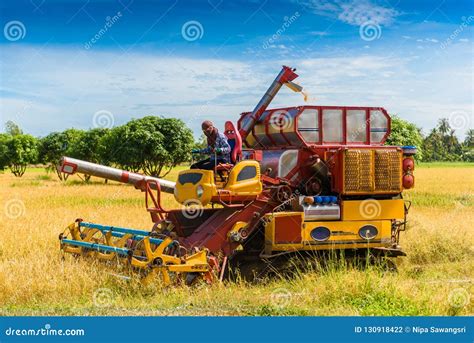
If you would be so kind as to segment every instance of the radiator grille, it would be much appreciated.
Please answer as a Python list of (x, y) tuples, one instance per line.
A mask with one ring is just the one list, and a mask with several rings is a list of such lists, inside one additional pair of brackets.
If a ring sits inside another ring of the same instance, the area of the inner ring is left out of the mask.
[(392, 193), (396, 193), (401, 191), (401, 162), (402, 152), (395, 149), (348, 149), (344, 151), (344, 169), (343, 173), (344, 177), (343, 193), (348, 194)]

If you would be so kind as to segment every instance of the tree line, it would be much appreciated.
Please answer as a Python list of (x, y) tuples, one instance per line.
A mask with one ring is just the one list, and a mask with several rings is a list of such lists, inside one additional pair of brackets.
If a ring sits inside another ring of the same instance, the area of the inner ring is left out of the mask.
[(68, 129), (62, 132), (54, 132), (40, 138), (23, 133), (20, 127), (11, 121), (5, 124), (6, 134), (0, 134), (0, 169), (9, 168), (14, 175), (20, 177), (24, 174), (28, 165), (35, 164), (42, 164), (55, 171), (62, 181), (65, 177), (57, 167), (62, 156), (66, 156), (136, 172), (140, 171), (151, 176), (162, 177), (169, 173), (173, 167), (190, 160), (190, 153), (195, 144), (192, 131), (179, 119), (150, 116), (138, 119), (134, 119), (121, 126), (117, 126), (111, 129), (101, 128), (95, 128), (88, 130)]
[[(190, 160), (192, 147), (203, 145), (203, 137), (195, 143), (192, 132), (181, 119), (146, 116), (147, 117), (132, 120), (123, 125), (111, 129), (95, 128), (88, 130), (68, 129), (62, 132), (53, 132), (44, 137), (36, 137), (23, 133), (18, 125), (10, 121), (5, 124), (6, 133), (0, 133), (0, 171), (9, 168), (14, 175), (20, 177), (24, 174), (28, 165), (35, 164), (42, 164), (55, 171), (62, 181), (65, 177), (57, 168), (62, 156), (68, 156), (92, 162), (158, 177), (162, 177), (169, 173), (173, 167)], [(423, 136), (420, 129), (413, 124), (396, 116), (392, 116), (392, 129), (386, 145), (413, 145), (418, 148), (417, 161), (463, 161), (474, 162), (474, 129), (469, 129), (463, 142), (459, 141), (447, 118), (441, 119), (438, 124), (427, 136)], [(87, 181), (90, 176), (85, 176)]]
[(456, 135), (455, 129), (451, 127), (448, 118), (442, 118), (438, 121), (437, 126), (430, 131), (425, 137), (420, 129), (414, 124), (402, 119), (396, 116), (392, 116), (391, 133), (386, 142), (387, 145), (396, 145), (400, 146), (407, 145), (412, 145), (417, 147), (417, 153), (415, 157), (417, 161), (431, 162), (440, 161), (452, 162), (457, 161), (474, 162), (474, 130), (468, 128), (464, 141), (460, 141)]

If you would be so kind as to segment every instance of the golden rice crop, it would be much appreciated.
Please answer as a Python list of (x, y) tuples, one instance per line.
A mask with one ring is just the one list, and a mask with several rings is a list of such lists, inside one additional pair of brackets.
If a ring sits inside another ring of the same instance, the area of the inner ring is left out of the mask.
[[(88, 260), (63, 257), (59, 250), (58, 234), (76, 218), (98, 223), (145, 229), (151, 228), (151, 221), (144, 207), (144, 194), (130, 186), (93, 179), (90, 184), (83, 184), (76, 176), (64, 183), (58, 182), (52, 174), (49, 178), (43, 170), (31, 169), (20, 180), (7, 172), (0, 174), (0, 305), (2, 315), (56, 315), (60, 314), (95, 315), (433, 315), (472, 315), (474, 236), (474, 167), (464, 167), (417, 167), (415, 189), (405, 193), (405, 198), (412, 201), (408, 230), (401, 237), (401, 243), (409, 256), (397, 259), (399, 273), (389, 274), (376, 268), (362, 270), (344, 266), (325, 271), (297, 271), (297, 276), (290, 279), (276, 279), (259, 285), (242, 282), (230, 282), (209, 286), (162, 288), (158, 286), (144, 286), (134, 279), (123, 279), (121, 270)], [(165, 195), (164, 206), (177, 207), (171, 196)], [(175, 172), (170, 175), (171, 180), (176, 176)]]

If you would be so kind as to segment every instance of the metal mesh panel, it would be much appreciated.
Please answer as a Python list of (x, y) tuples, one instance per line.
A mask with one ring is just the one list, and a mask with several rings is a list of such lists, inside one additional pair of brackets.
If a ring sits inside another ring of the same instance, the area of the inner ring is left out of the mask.
[(401, 173), (400, 156), (401, 152), (392, 149), (386, 150), (378, 149), (380, 150), (375, 150), (375, 189), (378, 191), (395, 191), (400, 190), (401, 186)]
[(401, 191), (401, 180), (402, 176), (401, 165), (401, 151), (393, 149), (347, 149), (344, 154), (344, 193), (348, 194), (395, 193)]
[(372, 165), (371, 150), (361, 150), (352, 149), (346, 150), (345, 157), (345, 192), (372, 192), (373, 188), (373, 183), (371, 175)]

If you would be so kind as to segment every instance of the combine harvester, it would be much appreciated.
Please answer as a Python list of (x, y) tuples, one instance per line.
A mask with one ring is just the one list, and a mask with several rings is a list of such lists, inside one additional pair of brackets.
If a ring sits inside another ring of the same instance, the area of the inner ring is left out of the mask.
[[(213, 171), (193, 169), (180, 171), (176, 183), (66, 157), (62, 160), (61, 171), (68, 174), (80, 173), (131, 184), (145, 193), (146, 208), (154, 224), (151, 231), (100, 225), (78, 220), (71, 224), (60, 237), (61, 248), (66, 252), (110, 261), (118, 259), (141, 271), (147, 281), (160, 275), (166, 285), (180, 278), (189, 284), (199, 279), (212, 280), (223, 277), (228, 266), (276, 266), (272, 263), (296, 255), (317, 258), (317, 252), (343, 250), (347, 254), (385, 257), (405, 256), (399, 245), (399, 233), (405, 230), (409, 203), (402, 199), (402, 190), (414, 187), (414, 147), (383, 146), (390, 131), (390, 118), (385, 109), (377, 107), (308, 106), (266, 109), (283, 84), (300, 93), (303, 88), (292, 82), (297, 76), (294, 69), (284, 66), (265, 94), (252, 112), (242, 113), (236, 128), (231, 121), (225, 122), (225, 133), (232, 148), (232, 164), (220, 164)], [(177, 202), (184, 205), (184, 209), (165, 209), (161, 204), (161, 192), (173, 194)]]

